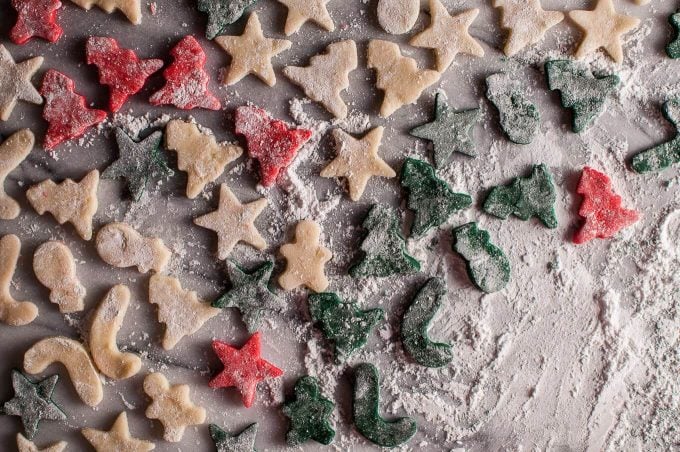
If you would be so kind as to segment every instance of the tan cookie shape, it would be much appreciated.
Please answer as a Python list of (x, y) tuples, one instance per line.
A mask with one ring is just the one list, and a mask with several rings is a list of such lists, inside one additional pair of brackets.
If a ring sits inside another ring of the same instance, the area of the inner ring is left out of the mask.
[(395, 171), (383, 160), (378, 156), (378, 151), (385, 128), (381, 126), (373, 129), (361, 139), (357, 139), (340, 129), (333, 129), (332, 134), (337, 152), (336, 158), (320, 172), (320, 177), (343, 177), (347, 179), (349, 188), (350, 200), (355, 201), (360, 199), (364, 192), (369, 179), (374, 176), (392, 178), (396, 176)]
[(49, 241), (40, 245), (36, 250), (33, 257), (33, 270), (39, 282), (50, 290), (50, 301), (58, 305), (60, 312), (67, 313), (82, 311), (84, 307), (84, 298), (86, 294), (86, 290), (77, 277), (76, 272), (75, 260), (69, 248), (63, 243), (59, 241)]
[(376, 86), (385, 92), (380, 111), (381, 117), (388, 117), (403, 105), (415, 103), (424, 89), (438, 81), (441, 74), (436, 71), (427, 69), (419, 70), (414, 59), (402, 56), (398, 44), (382, 40), (370, 40), (368, 47), (368, 68), (376, 70), (377, 76)]
[(288, 12), (286, 22), (284, 28), (285, 35), (289, 36), (299, 30), (304, 23), (310, 20), (319, 25), (327, 31), (333, 31), (335, 27), (332, 19), (328, 12), (326, 5), (330, 0), (277, 0), (288, 8)]
[(128, 19), (132, 23), (136, 25), (141, 24), (142, 20), (141, 5), (140, 0), (70, 0), (75, 4), (86, 10), (90, 10), (93, 6), (97, 6), (109, 14), (113, 12), (117, 9), (121, 11)]
[(440, 0), (430, 0), (429, 4), (431, 20), (429, 27), (412, 38), (410, 42), (411, 46), (433, 49), (435, 53), (437, 70), (441, 72), (447, 69), (454, 60), (458, 53), (462, 53), (480, 57), (484, 56), (484, 51), (477, 41), (470, 36), (468, 29), (479, 13), (479, 9), (469, 9), (454, 16), (450, 15)]
[(64, 451), (67, 445), (66, 441), (60, 441), (44, 448), (40, 449), (31, 441), (26, 438), (19, 432), (16, 437), (17, 446), (18, 452), (60, 452)]
[(11, 280), (15, 271), (21, 246), (21, 243), (18, 237), (14, 235), (5, 235), (0, 240), (0, 320), (7, 325), (16, 326), (21, 326), (32, 322), (38, 316), (38, 309), (36, 305), (27, 301), (18, 301), (14, 299), (10, 293)]
[(130, 226), (124, 223), (114, 222), (106, 225), (98, 231), (96, 239), (96, 249), (101, 259), (108, 264), (120, 268), (136, 266), (140, 273), (146, 273), (151, 270), (158, 272), (163, 271), (167, 265), (172, 254), (160, 238), (148, 238), (143, 236)]
[(212, 134), (202, 132), (196, 124), (180, 120), (171, 120), (166, 126), (165, 140), (167, 149), (177, 152), (177, 167), (188, 174), (186, 196), (191, 199), (199, 195), (207, 184), (216, 180), (224, 171), (226, 165), (240, 157), (244, 151), (240, 146), (228, 143), (218, 143)]
[(564, 18), (564, 14), (557, 11), (547, 11), (542, 9), (540, 0), (494, 0), (493, 7), (501, 9), (501, 27), (509, 32), (504, 47), (504, 52), (507, 56), (511, 56), (528, 46), (535, 44), (542, 40), (546, 31), (561, 22)]
[(381, 27), (387, 32), (393, 34), (401, 34), (406, 33), (411, 30), (417, 20), (420, 10), (420, 0), (378, 0), (376, 12), (378, 21)]
[(285, 270), (280, 276), (278, 280), (281, 287), (286, 290), (291, 290), (303, 285), (316, 292), (322, 292), (328, 287), (329, 283), (324, 271), (324, 266), (332, 257), (331, 251), (319, 244), (321, 230), (318, 224), (310, 220), (304, 220), (297, 223), (294, 242), (282, 245), (280, 251), (287, 261)]
[(637, 27), (641, 21), (637, 18), (619, 14), (615, 11), (612, 0), (599, 0), (594, 10), (575, 10), (568, 13), (569, 17), (576, 23), (583, 33), (583, 37), (575, 53), (576, 58), (582, 58), (600, 48), (604, 49), (616, 63), (621, 63), (623, 59), (623, 53), (621, 39), (624, 34)]
[(43, 98), (31, 82), (31, 78), (43, 63), (43, 57), (35, 57), (17, 64), (11, 55), (4, 45), (0, 44), (0, 120), (4, 121), (8, 120), (16, 104), (20, 99), (35, 104), (42, 104)]
[(102, 383), (89, 354), (82, 344), (70, 338), (59, 336), (46, 338), (37, 342), (25, 352), (23, 365), (25, 370), (31, 374), (37, 374), (42, 372), (53, 363), (61, 362), (67, 370), (76, 391), (83, 402), (90, 406), (96, 406), (102, 401), (103, 397)]
[(150, 278), (149, 295), (149, 302), (158, 306), (158, 320), (166, 325), (162, 345), (164, 349), (171, 350), (185, 336), (195, 333), (205, 322), (219, 313), (220, 309), (214, 308), (199, 299), (194, 291), (183, 290), (179, 280), (173, 277), (159, 274), (155, 274)]
[[(34, 134), (28, 129), (23, 129), (11, 135), (0, 146), (0, 219), (9, 220), (17, 218), (20, 212), (20, 205), (4, 191), (4, 184), (8, 175), (27, 157), (33, 148), (35, 141)], [(0, 90), (4, 89), (0, 86)]]
[(202, 424), (206, 418), (206, 410), (194, 404), (190, 399), (190, 390), (188, 385), (170, 385), (165, 376), (160, 373), (151, 373), (144, 379), (144, 391), (153, 401), (147, 408), (145, 414), (147, 418), (160, 420), (164, 428), (164, 440), (171, 442), (179, 442), (182, 437), (187, 426)]
[(266, 198), (261, 198), (246, 204), (242, 204), (231, 191), (226, 184), (221, 183), (219, 205), (217, 210), (194, 219), (196, 225), (209, 229), (217, 233), (218, 237), (218, 258), (223, 260), (227, 258), (238, 242), (245, 242), (260, 250), (264, 249), (267, 244), (253, 223), (268, 204)]
[(123, 319), (129, 306), (130, 298), (130, 290), (124, 285), (116, 285), (111, 288), (95, 311), (90, 330), (89, 341), (90, 352), (97, 367), (101, 373), (113, 379), (126, 379), (138, 373), (142, 364), (141, 359), (133, 353), (120, 352), (116, 343), (116, 336), (122, 325)]
[(94, 447), (97, 452), (147, 452), (154, 449), (155, 445), (148, 441), (138, 439), (131, 436), (126, 412), (121, 412), (117, 418), (109, 431), (103, 431), (90, 428), (84, 428), (81, 432), (87, 441)]
[(276, 82), (275, 74), (270, 60), (275, 56), (291, 47), (291, 42), (286, 40), (266, 38), (263, 33), (260, 21), (255, 12), (250, 15), (242, 36), (217, 36), (214, 41), (226, 52), (231, 56), (231, 64), (223, 79), (223, 83), (227, 85), (233, 85), (249, 74), (254, 74), (269, 86), (274, 86)]
[(29, 188), (26, 193), (29, 202), (38, 214), (42, 215), (46, 212), (50, 212), (60, 225), (69, 222), (75, 227), (78, 234), (85, 240), (90, 240), (92, 236), (92, 220), (98, 208), (97, 192), (99, 181), (99, 174), (98, 170), (92, 170), (78, 183), (68, 178), (59, 184), (48, 179)]
[(357, 68), (357, 54), (356, 43), (350, 39), (330, 44), (326, 49), (325, 53), (314, 56), (310, 59), (309, 66), (305, 67), (286, 66), (283, 71), (285, 75), (295, 83), (302, 87), (306, 95), (311, 99), (320, 103), (336, 117), (342, 119), (346, 118), (348, 109), (340, 94), (344, 90), (349, 86), (349, 73)]

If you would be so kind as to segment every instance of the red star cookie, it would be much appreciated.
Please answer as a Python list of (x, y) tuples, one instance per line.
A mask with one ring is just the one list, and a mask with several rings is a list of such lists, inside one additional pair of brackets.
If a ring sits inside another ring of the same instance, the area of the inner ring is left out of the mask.
[(257, 384), (267, 378), (275, 378), (282, 375), (283, 371), (260, 357), (260, 334), (256, 331), (241, 348), (237, 349), (226, 343), (214, 340), (212, 344), (213, 349), (224, 365), (224, 370), (209, 382), (210, 388), (221, 388), (236, 387), (240, 393), (245, 407), (251, 407), (255, 398)]
[(59, 0), (12, 0), (12, 5), (18, 14), (17, 20), (10, 33), (10, 37), (13, 42), (17, 44), (23, 44), (34, 37), (39, 37), (51, 42), (57, 41), (61, 36), (63, 31), (59, 24), (56, 23), (58, 9), (63, 5)]

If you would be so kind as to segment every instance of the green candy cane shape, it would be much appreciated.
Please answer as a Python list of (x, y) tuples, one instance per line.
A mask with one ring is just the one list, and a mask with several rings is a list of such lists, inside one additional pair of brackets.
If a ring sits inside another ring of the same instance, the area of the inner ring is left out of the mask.
[(667, 55), (671, 58), (676, 59), (680, 58), (680, 12), (671, 15), (668, 20), (674, 30), (674, 39), (666, 47), (666, 51)]
[(666, 169), (671, 165), (680, 162), (680, 98), (676, 98), (668, 101), (663, 106), (663, 111), (664, 115), (676, 128), (676, 136), (671, 140), (639, 153), (633, 157), (631, 165), (634, 171), (639, 173), (656, 172)]
[(223, 34), (226, 30), (227, 26), (235, 22), (244, 14), (245, 10), (257, 2), (259, 0), (198, 0), (197, 8), (201, 12), (208, 13), (208, 21), (206, 29), (206, 37), (211, 40), (217, 36)]
[(500, 249), (491, 243), (488, 232), (478, 228), (476, 223), (472, 222), (453, 229), (454, 240), (453, 249), (462, 256), (466, 262), (468, 275), (473, 283), (481, 290), (487, 293), (495, 292), (505, 287), (509, 281), (511, 272), (509, 260)]
[(420, 290), (402, 317), (401, 333), (402, 343), (410, 356), (418, 363), (424, 366), (434, 368), (441, 367), (451, 362), (452, 358), (452, 353), (450, 344), (432, 342), (428, 336), (428, 330), (431, 321), (441, 305), (442, 299), (446, 293), (446, 287), (444, 281), (439, 278), (431, 278)]
[(333, 402), (321, 396), (317, 379), (310, 376), (303, 376), (297, 382), (294, 389), (295, 395), (294, 399), (286, 402), (283, 407), (283, 412), (290, 420), (290, 426), (287, 436), (287, 443), (291, 446), (297, 446), (311, 439), (327, 446), (334, 440), (335, 432), (328, 420), (335, 406)]
[(379, 415), (379, 401), (380, 397), (379, 384), (379, 376), (377, 368), (373, 365), (368, 363), (360, 363), (354, 369), (353, 416), (356, 428), (362, 435), (375, 444), (385, 447), (394, 447), (404, 443), (414, 436), (417, 430), (416, 422), (412, 418), (406, 417), (398, 418), (391, 421), (386, 421)]
[(486, 81), (487, 87), (486, 96), (499, 112), (501, 128), (510, 141), (519, 144), (530, 144), (537, 133), (540, 123), (540, 116), (537, 107), (527, 99), (525, 91), (520, 81), (510, 74), (498, 73), (487, 77)]

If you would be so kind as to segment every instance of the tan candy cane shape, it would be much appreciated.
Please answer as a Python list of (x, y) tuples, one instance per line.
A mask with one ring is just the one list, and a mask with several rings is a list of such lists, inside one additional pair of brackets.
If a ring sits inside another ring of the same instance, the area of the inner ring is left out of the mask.
[(17, 218), (20, 212), (20, 207), (16, 200), (5, 193), (4, 184), (9, 173), (19, 166), (29, 154), (33, 148), (35, 141), (34, 135), (30, 129), (22, 129), (13, 134), (0, 144), (0, 219), (8, 220)]
[(53, 363), (61, 362), (67, 370), (76, 391), (82, 400), (89, 406), (96, 406), (103, 400), (102, 384), (88, 353), (81, 343), (67, 337), (59, 336), (46, 338), (35, 343), (24, 355), (24, 369), (31, 374), (37, 374), (42, 372)]
[(138, 233), (135, 229), (124, 223), (110, 223), (101, 228), (97, 233), (96, 246), (99, 256), (108, 264), (117, 267), (129, 267), (136, 266), (140, 273), (146, 273), (152, 269), (157, 272), (161, 272), (166, 266), (172, 253), (159, 238), (147, 238)]
[(34, 253), (33, 262), (33, 270), (39, 282), (50, 290), (50, 301), (58, 305), (61, 313), (71, 313), (83, 310), (86, 291), (76, 276), (75, 260), (69, 248), (63, 243), (59, 241), (48, 241), (39, 246)]
[(0, 320), (4, 323), (13, 326), (21, 326), (32, 322), (38, 316), (38, 309), (35, 304), (25, 301), (16, 301), (9, 292), (12, 277), (15, 271), (20, 249), (21, 243), (18, 237), (14, 235), (6, 235), (0, 239)]

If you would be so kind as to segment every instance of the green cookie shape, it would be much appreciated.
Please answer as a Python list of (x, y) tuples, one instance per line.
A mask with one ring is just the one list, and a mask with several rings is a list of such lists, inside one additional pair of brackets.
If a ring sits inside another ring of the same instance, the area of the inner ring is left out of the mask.
[(394, 447), (404, 443), (414, 436), (417, 430), (416, 422), (412, 418), (406, 417), (398, 418), (391, 421), (386, 421), (379, 415), (379, 401), (380, 395), (378, 370), (374, 365), (367, 363), (361, 363), (354, 367), (353, 413), (354, 423), (358, 431), (371, 442), (384, 447)]
[(672, 165), (680, 162), (680, 99), (676, 98), (665, 102), (663, 106), (663, 111), (664, 115), (675, 127), (677, 132), (675, 137), (671, 140), (639, 153), (633, 157), (631, 166), (637, 173), (655, 172), (663, 170)]
[(254, 4), (259, 0), (198, 0), (197, 6), (199, 11), (208, 14), (208, 21), (206, 29), (206, 37), (211, 40), (217, 36), (225, 32), (228, 25), (232, 24), (242, 17), (246, 9)]
[(452, 353), (450, 344), (432, 342), (428, 336), (429, 324), (441, 305), (442, 299), (446, 294), (446, 287), (444, 281), (439, 278), (431, 278), (420, 290), (402, 317), (401, 334), (402, 342), (407, 353), (418, 363), (424, 366), (434, 368), (441, 367), (451, 362), (452, 358)]
[(401, 179), (401, 185), (409, 191), (407, 206), (416, 213), (410, 233), (415, 236), (420, 236), (426, 233), (431, 229), (439, 227), (456, 211), (469, 207), (472, 203), (472, 198), (466, 194), (455, 193), (444, 181), (436, 177), (433, 167), (423, 161), (407, 158), (402, 168)]
[(431, 122), (412, 129), (409, 133), (413, 136), (431, 141), (433, 145), (435, 166), (439, 168), (445, 165), (454, 151), (473, 157), (477, 156), (474, 146), (472, 135), (472, 128), (479, 119), (479, 108), (464, 110), (455, 110), (450, 107), (442, 94), (438, 93), (435, 98), (435, 108), (434, 113), (435, 119)]
[(246, 427), (240, 434), (232, 436), (215, 424), (209, 424), (209, 431), (212, 439), (218, 452), (255, 452), (255, 442), (257, 431), (257, 423), (254, 423)]
[(391, 207), (380, 205), (373, 205), (362, 225), (368, 232), (360, 247), (365, 254), (356, 264), (349, 269), (349, 274), (353, 277), (384, 277), (397, 274), (408, 273), (420, 270), (420, 265), (418, 261), (406, 253), (404, 239), (400, 232), (399, 222), (396, 211)]
[(486, 96), (497, 109), (500, 116), (500, 126), (510, 141), (519, 144), (530, 144), (537, 133), (540, 123), (540, 116), (536, 106), (527, 100), (523, 85), (509, 74), (497, 73), (486, 78), (487, 87)]
[(671, 58), (676, 59), (680, 58), (680, 12), (670, 15), (668, 21), (674, 29), (674, 37), (672, 41), (666, 46), (666, 51), (667, 55)]
[(319, 325), (326, 339), (333, 343), (337, 361), (343, 361), (358, 349), (366, 345), (368, 336), (378, 323), (384, 316), (384, 311), (379, 308), (367, 310), (360, 310), (355, 302), (343, 302), (337, 294), (333, 293), (312, 294), (308, 298), (309, 308), (312, 320)]
[(479, 229), (476, 223), (472, 222), (458, 227), (453, 230), (454, 241), (453, 248), (466, 261), (468, 274), (472, 282), (481, 290), (487, 293), (495, 292), (502, 289), (509, 282), (511, 270), (509, 261), (502, 251), (490, 242), (490, 238), (487, 231)]
[(288, 445), (297, 446), (311, 439), (327, 446), (334, 440), (335, 432), (328, 420), (335, 406), (333, 402), (321, 396), (316, 378), (309, 376), (303, 376), (296, 382), (294, 399), (286, 402), (283, 407), (283, 412), (290, 420), (290, 427), (286, 437)]
[(547, 228), (557, 228), (557, 220), (555, 215), (554, 206), (556, 195), (551, 175), (546, 165), (534, 165), (530, 177), (516, 177), (509, 185), (493, 187), (483, 204), (483, 211), (500, 218), (505, 219), (512, 214), (525, 221), (534, 216), (538, 217)]
[(548, 86), (552, 90), (560, 90), (562, 107), (573, 109), (572, 128), (574, 132), (579, 133), (590, 127), (602, 112), (606, 99), (616, 88), (620, 83), (620, 78), (616, 75), (612, 75), (597, 77), (590, 72), (579, 67), (571, 61), (565, 60), (546, 61), (545, 68)]
[(65, 420), (66, 416), (59, 406), (55, 404), (51, 398), (58, 380), (58, 375), (52, 375), (38, 382), (34, 382), (27, 378), (21, 371), (14, 369), (12, 372), (12, 383), (15, 394), (13, 398), (3, 404), (3, 412), (8, 415), (19, 416), (21, 418), (27, 438), (32, 439), (37, 432), (41, 420)]

